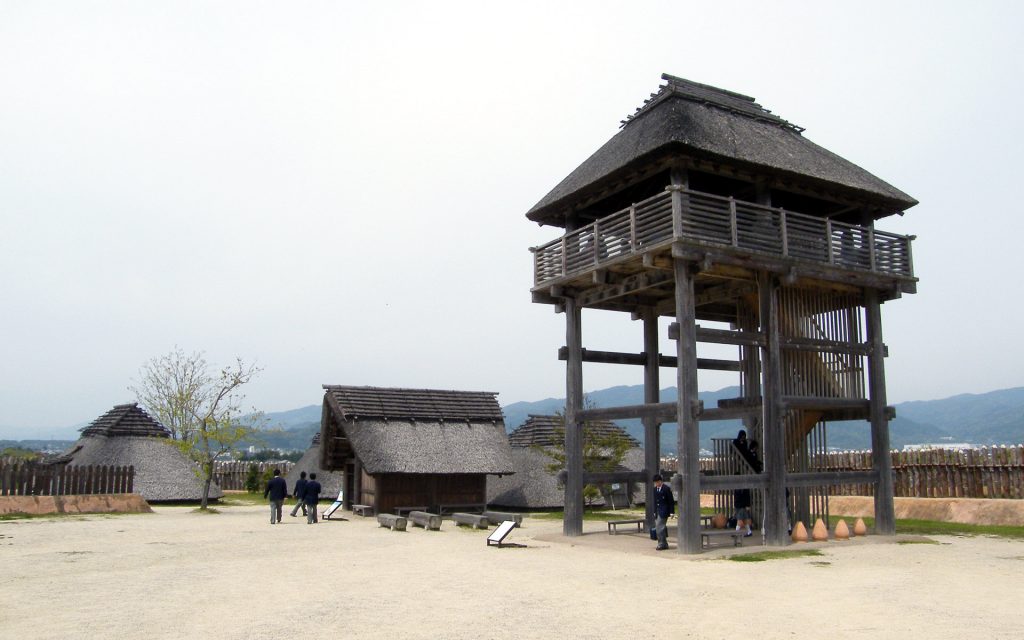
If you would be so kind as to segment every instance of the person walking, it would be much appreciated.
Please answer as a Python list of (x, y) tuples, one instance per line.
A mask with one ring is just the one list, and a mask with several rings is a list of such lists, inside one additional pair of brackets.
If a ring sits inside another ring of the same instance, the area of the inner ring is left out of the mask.
[(270, 523), (273, 525), (281, 521), (283, 503), (287, 495), (287, 485), (284, 479), (280, 475), (280, 469), (274, 469), (273, 476), (268, 482), (264, 492), (264, 498), (269, 498), (271, 513)]
[(654, 501), (655, 525), (657, 540), (656, 550), (664, 550), (668, 549), (667, 538), (667, 521), (671, 514), (674, 513), (675, 505), (674, 497), (669, 486), (664, 483), (661, 475), (655, 475), (653, 478), (655, 486), (654, 491)]
[(316, 473), (310, 473), (308, 482), (305, 488), (304, 497), (304, 501), (307, 511), (307, 524), (318, 523), (317, 510), (317, 505), (321, 489), (321, 485), (316, 479)]
[(307, 516), (307, 509), (304, 501), (305, 489), (308, 483), (306, 479), (306, 471), (300, 472), (300, 477), (296, 482), (294, 488), (293, 496), (296, 500), (296, 504), (290, 514), (292, 517), (296, 517), (301, 506), (303, 516)]

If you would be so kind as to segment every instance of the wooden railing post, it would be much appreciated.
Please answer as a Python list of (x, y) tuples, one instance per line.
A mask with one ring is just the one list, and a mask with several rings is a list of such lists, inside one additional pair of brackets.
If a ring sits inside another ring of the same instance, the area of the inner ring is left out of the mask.
[(599, 221), (595, 220), (593, 223), (593, 236), (592, 240), (593, 246), (593, 264), (595, 268), (600, 264), (600, 234)]
[(630, 247), (631, 253), (635, 253), (638, 247), (637, 234), (636, 208), (635, 204), (631, 204), (629, 212), (630, 224)]
[(739, 246), (738, 239), (738, 230), (736, 205), (734, 197), (730, 196), (729, 199), (729, 218), (730, 224), (731, 244), (734, 248)]
[(869, 226), (867, 229), (868, 242), (869, 248), (869, 260), (870, 270), (875, 273), (877, 269), (876, 250), (873, 226)]
[(788, 240), (788, 234), (786, 220), (786, 214), (785, 209), (779, 208), (780, 222), (780, 228), (782, 247), (782, 253), (783, 257), (788, 257), (789, 253)]
[(834, 251), (832, 235), (832, 223), (831, 219), (826, 219), (826, 230), (827, 248), (828, 264), (834, 264)]

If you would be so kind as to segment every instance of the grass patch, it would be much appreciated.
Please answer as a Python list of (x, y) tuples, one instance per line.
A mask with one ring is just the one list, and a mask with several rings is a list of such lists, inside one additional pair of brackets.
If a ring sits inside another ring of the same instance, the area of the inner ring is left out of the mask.
[(942, 544), (937, 541), (925, 538), (921, 539), (903, 540), (898, 540), (896, 544), (903, 545), (937, 545)]
[[(584, 521), (600, 521), (619, 520), (641, 518), (645, 516), (644, 512), (632, 510), (622, 510), (588, 509), (584, 511), (583, 518)], [(564, 516), (563, 511), (550, 511), (529, 514), (531, 517), (543, 520), (553, 520), (562, 521)]]
[[(240, 506), (269, 505), (269, 502), (259, 493), (249, 493), (226, 493), (223, 497), (218, 500), (218, 504), (222, 506)], [(286, 505), (290, 507), (295, 505)]]
[(808, 549), (804, 550), (761, 551), (761, 552), (733, 555), (728, 557), (729, 561), (739, 562), (761, 562), (769, 560), (784, 559), (794, 558), (808, 556), (821, 556), (825, 555), (821, 551), (813, 549)]
[[(990, 525), (978, 525), (950, 522), (904, 519), (896, 520), (896, 534), (902, 534), (927, 536), (934, 535), (953, 535), (970, 536), (987, 535), (1015, 539), (1024, 539), (1024, 527), (1018, 526)], [(841, 519), (845, 519), (850, 528), (857, 518), (830, 516), (830, 529), (834, 530), (835, 524)], [(869, 535), (874, 527), (874, 518), (864, 517), (864, 521), (869, 530)]]

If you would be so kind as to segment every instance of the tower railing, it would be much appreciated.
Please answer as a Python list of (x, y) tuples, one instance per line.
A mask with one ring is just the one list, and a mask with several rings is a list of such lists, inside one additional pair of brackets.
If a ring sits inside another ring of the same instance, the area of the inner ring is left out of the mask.
[[(751, 254), (901, 278), (913, 278), (911, 243), (915, 236), (900, 235), (877, 230), (870, 226), (859, 226), (687, 189), (668, 187), (665, 191), (566, 234), (560, 238), (533, 249), (535, 268), (534, 288), (543, 287), (676, 242), (733, 250), (739, 253)], [(672, 192), (679, 192), (681, 205), (676, 219), (673, 215)]]

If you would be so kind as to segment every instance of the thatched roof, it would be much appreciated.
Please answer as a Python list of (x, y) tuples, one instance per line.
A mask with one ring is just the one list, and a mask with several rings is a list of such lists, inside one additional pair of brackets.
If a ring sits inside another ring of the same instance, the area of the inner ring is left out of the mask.
[(602, 186), (648, 167), (666, 163), (674, 158), (686, 157), (730, 164), (761, 174), (805, 181), (827, 190), (838, 190), (894, 213), (916, 205), (916, 200), (858, 166), (815, 144), (802, 135), (802, 129), (772, 114), (751, 97), (664, 74), (665, 84), (626, 122), (620, 131), (557, 185), (526, 214), (529, 219), (545, 224), (564, 226), (566, 214), (575, 203), (600, 190)]
[[(116, 406), (82, 430), (82, 437), (56, 461), (74, 466), (105, 465), (135, 466), (134, 491), (150, 502), (163, 501), (198, 500), (202, 498), (203, 484), (196, 472), (196, 466), (170, 440), (168, 430), (134, 403)], [(215, 499), (222, 497), (224, 492), (214, 482), (211, 486), (209, 497)]]
[(337, 423), (367, 473), (500, 474), (512, 472), (512, 464), (501, 411), (495, 393), (365, 387), (325, 386), (324, 426)]
[(289, 492), (292, 492), (301, 472), (306, 471), (307, 477), (311, 473), (317, 473), (317, 480), (322, 486), (321, 497), (325, 499), (333, 499), (341, 491), (343, 484), (343, 473), (325, 470), (320, 467), (320, 435), (318, 431), (312, 439), (310, 446), (300, 459), (291, 468), (285, 476)]
[[(499, 477), (489, 477), (487, 481), (487, 498), (488, 504), (498, 507), (529, 509), (547, 509), (564, 507), (564, 487), (559, 485), (556, 475), (547, 470), (547, 466), (553, 462), (551, 458), (534, 448), (522, 447), (514, 447), (511, 452), (516, 473)], [(620, 470), (638, 471), (643, 469), (643, 449), (633, 448), (626, 452)], [(644, 484), (638, 483), (634, 485), (633, 503), (643, 503), (645, 493)], [(599, 498), (594, 504), (603, 505), (604, 501)]]
[(135, 403), (116, 405), (116, 406), (81, 430), (82, 436), (132, 436), (170, 438), (170, 432), (167, 428), (148, 414)]
[[(537, 446), (551, 446), (564, 439), (564, 419), (559, 416), (530, 414), (524, 424), (509, 434), (509, 444), (514, 448)], [(632, 447), (639, 447), (639, 442), (623, 429), (613, 422), (604, 419), (585, 422), (584, 429), (587, 434), (594, 437), (603, 437), (615, 435), (625, 438)]]

